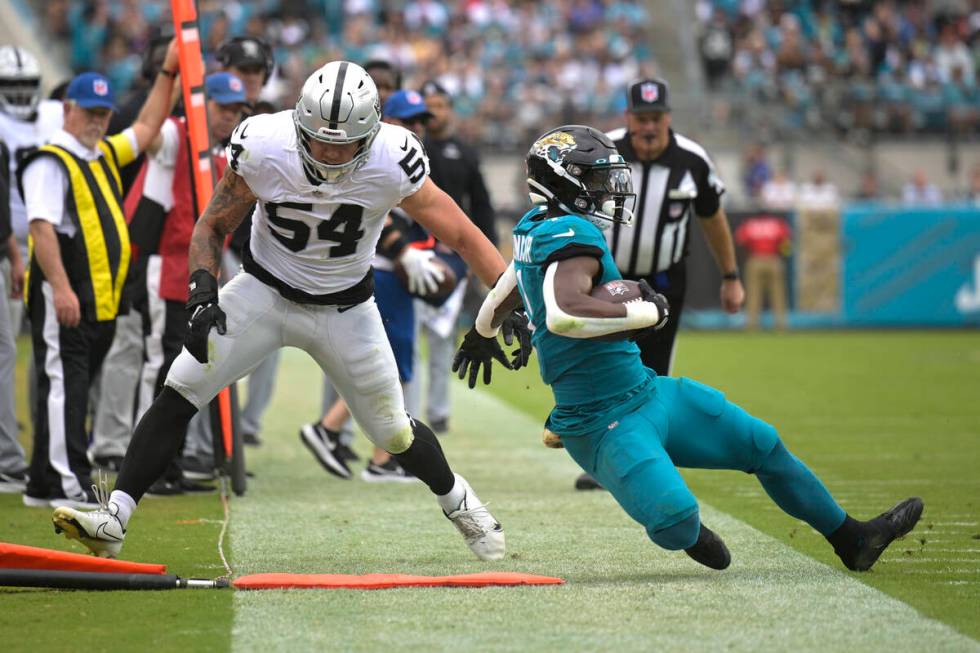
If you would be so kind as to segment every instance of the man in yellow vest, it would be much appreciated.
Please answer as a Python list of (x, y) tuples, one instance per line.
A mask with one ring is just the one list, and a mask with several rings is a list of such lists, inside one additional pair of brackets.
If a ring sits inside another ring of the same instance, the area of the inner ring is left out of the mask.
[(171, 109), (171, 95), (178, 68), (177, 47), (171, 42), (163, 67), (133, 126), (106, 139), (105, 134), (115, 106), (108, 80), (97, 72), (82, 73), (72, 80), (66, 92), (63, 129), (54, 134), (49, 142), (25, 160), (17, 173), (29, 220), (30, 250), (25, 297), (30, 315), (38, 386), (33, 452), (24, 504), (33, 507), (97, 507), (97, 499), (91, 487), (91, 466), (86, 456), (87, 438), (85, 427), (89, 388), (112, 341), (116, 317), (131, 254), (128, 232), (123, 212), (119, 168), (125, 166), (152, 143)]

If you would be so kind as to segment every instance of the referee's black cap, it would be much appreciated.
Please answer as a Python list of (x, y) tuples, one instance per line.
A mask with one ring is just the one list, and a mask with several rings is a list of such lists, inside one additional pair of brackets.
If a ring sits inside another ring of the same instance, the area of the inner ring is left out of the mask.
[(635, 113), (646, 112), (669, 112), (670, 108), (668, 100), (669, 89), (666, 81), (655, 78), (645, 78), (633, 82), (629, 85), (627, 93), (628, 110)]

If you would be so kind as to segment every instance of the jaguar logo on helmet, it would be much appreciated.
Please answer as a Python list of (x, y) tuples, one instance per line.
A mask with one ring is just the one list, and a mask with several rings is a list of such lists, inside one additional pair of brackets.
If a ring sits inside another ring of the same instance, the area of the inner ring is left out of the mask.
[(613, 223), (630, 224), (632, 219), (632, 206), (635, 199), (629, 166), (617, 151), (615, 145), (607, 136), (591, 127), (580, 125), (567, 125), (548, 132), (540, 137), (530, 148), (526, 160), (528, 190), (531, 201), (537, 205), (547, 205), (551, 211), (560, 211), (581, 216), (602, 230), (609, 228)]
[(543, 158), (547, 158), (556, 162), (562, 162), (568, 152), (573, 151), (576, 147), (576, 142), (574, 138), (570, 133), (560, 131), (548, 134), (537, 141), (533, 147), (535, 154)]

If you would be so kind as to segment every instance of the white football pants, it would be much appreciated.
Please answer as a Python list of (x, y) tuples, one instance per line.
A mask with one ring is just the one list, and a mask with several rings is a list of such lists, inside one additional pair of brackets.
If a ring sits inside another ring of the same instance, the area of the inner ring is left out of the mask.
[(172, 365), (166, 383), (198, 408), (205, 405), (224, 387), (248, 374), (272, 352), (286, 346), (296, 347), (310, 353), (346, 401), (355, 419), (372, 442), (392, 453), (401, 453), (411, 445), (412, 431), (405, 408), (396, 365), (374, 298), (352, 307), (322, 306), (290, 302), (248, 273), (241, 272), (219, 291), (219, 305), (226, 315), (227, 333), (221, 336), (214, 328), (209, 333), (209, 363), (201, 364), (184, 349)]

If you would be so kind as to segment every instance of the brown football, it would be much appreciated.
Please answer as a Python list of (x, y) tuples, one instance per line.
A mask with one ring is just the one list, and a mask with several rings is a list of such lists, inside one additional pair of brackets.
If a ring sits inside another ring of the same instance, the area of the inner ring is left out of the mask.
[[(620, 279), (611, 281), (594, 287), (590, 294), (593, 298), (612, 303), (625, 303), (633, 300), (642, 299), (642, 293), (639, 288), (639, 283), (631, 280)], [(616, 341), (628, 339), (640, 333), (642, 329), (624, 331), (597, 337), (591, 339), (603, 341)]]
[[(442, 270), (444, 274), (443, 281), (439, 285), (435, 293), (426, 295), (421, 298), (431, 303), (438, 303), (446, 299), (455, 289), (457, 285), (457, 279), (454, 270), (442, 259), (437, 256), (431, 259), (435, 266)], [(408, 290), (408, 281), (406, 272), (404, 268), (401, 264), (396, 262), (394, 268), (394, 272), (404, 288)]]

